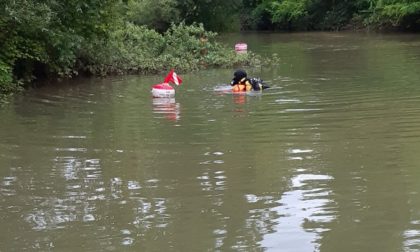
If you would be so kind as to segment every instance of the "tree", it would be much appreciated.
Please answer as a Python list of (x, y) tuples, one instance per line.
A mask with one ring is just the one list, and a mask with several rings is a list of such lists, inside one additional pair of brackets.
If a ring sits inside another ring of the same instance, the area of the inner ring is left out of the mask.
[(185, 20), (186, 24), (199, 23), (203, 23), (205, 28), (208, 30), (217, 31), (238, 30), (240, 25), (240, 12), (242, 9), (242, 0), (232, 0), (228, 1), (222, 0), (179, 0), (178, 3), (178, 8), (180, 9), (181, 15)]
[(171, 23), (179, 23), (180, 19), (180, 10), (178, 9), (177, 0), (130, 0), (127, 4), (127, 11), (126, 15), (128, 20), (138, 25), (145, 25), (158, 31), (163, 33), (167, 29), (169, 28)]
[(11, 79), (29, 81), (35, 78), (55, 74), (62, 76), (74, 74), (74, 66), (80, 49), (83, 45), (100, 37), (104, 38), (115, 21), (115, 7), (118, 2), (117, 0), (88, 0), (84, 1), (78, 0), (46, 0), (42, 1), (32, 0), (2, 0), (0, 4), (0, 86), (5, 86)]

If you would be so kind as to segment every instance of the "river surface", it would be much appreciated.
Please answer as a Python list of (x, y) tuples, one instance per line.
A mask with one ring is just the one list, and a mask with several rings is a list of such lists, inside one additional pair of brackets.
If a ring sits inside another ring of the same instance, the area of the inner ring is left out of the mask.
[(247, 42), (249, 49), (262, 55), (278, 54), (279, 64), (266, 67), (245, 68), (251, 76), (261, 77), (272, 87), (261, 94), (236, 95), (220, 92), (232, 78), (233, 69), (216, 69), (181, 75), (185, 83), (177, 87), (175, 99), (151, 99), (150, 85), (161, 82), (164, 76), (125, 76), (101, 79), (83, 79), (44, 86), (16, 96), (7, 104), (0, 107), (0, 251), (288, 251), (293, 252), (420, 251), (420, 35), (401, 34), (313, 33), (279, 34), (249, 34), (224, 35), (223, 39), (232, 45), (239, 41)]

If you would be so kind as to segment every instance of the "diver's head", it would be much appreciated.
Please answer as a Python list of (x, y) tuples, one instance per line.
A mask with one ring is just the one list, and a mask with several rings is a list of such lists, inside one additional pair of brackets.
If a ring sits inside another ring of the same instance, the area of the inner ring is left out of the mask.
[(247, 77), (247, 73), (243, 70), (241, 69), (239, 69), (234, 72), (234, 78), (232, 79), (232, 83), (239, 83), (242, 79)]

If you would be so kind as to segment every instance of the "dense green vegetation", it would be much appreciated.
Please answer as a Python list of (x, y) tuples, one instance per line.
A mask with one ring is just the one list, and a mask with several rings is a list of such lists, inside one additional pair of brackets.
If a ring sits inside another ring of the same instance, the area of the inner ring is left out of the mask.
[(176, 9), (178, 2), (171, 0), (143, 1), (95, 0), (42, 0), (5, 0), (0, 2), (0, 94), (12, 91), (23, 84), (37, 79), (70, 77), (82, 74), (104, 75), (119, 73), (141, 73), (166, 71), (170, 68), (176, 68), (179, 72), (195, 70), (206, 67), (227, 66), (238, 64), (248, 64), (258, 59), (251, 54), (237, 55), (232, 49), (222, 45), (216, 41), (216, 33), (205, 30), (202, 24), (195, 23), (193, 17), (188, 25), (180, 19), (182, 13)]
[(180, 71), (189, 71), (207, 67), (222, 66), (231, 66), (237, 64), (249, 64), (257, 58), (253, 54), (238, 55), (226, 47), (216, 42), (216, 34), (209, 31), (237, 31), (241, 29), (274, 30), (337, 30), (350, 27), (384, 29), (418, 30), (420, 26), (420, 1), (406, 0), (213, 0), (98, 0), (2, 0), (0, 4), (0, 94), (10, 92), (21, 86), (36, 79), (69, 77), (81, 74), (101, 75), (132, 72), (139, 73), (165, 71), (173, 67)]
[(404, 30), (420, 30), (420, 1), (410, 0), (254, 0), (256, 1), (249, 0), (244, 6), (250, 14), (250, 19), (246, 22), (250, 28), (263, 29), (304, 30), (337, 30), (345, 28), (366, 28), (381, 29)]

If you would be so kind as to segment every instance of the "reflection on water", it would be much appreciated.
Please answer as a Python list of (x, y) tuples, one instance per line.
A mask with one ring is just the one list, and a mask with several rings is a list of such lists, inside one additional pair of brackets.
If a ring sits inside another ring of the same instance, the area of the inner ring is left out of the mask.
[(420, 177), (418, 150), (420, 141), (420, 88), (418, 84), (420, 61), (420, 44), (418, 36), (368, 36), (344, 33), (304, 33), (300, 34), (247, 34), (248, 45), (264, 53), (278, 53), (282, 59), (282, 65), (264, 69), (256, 68), (249, 69), (250, 75), (259, 76), (270, 83), (271, 88), (261, 93), (231, 94), (229, 85), (220, 85), (231, 79), (232, 69), (209, 70), (183, 75), (185, 85), (180, 86), (176, 98), (154, 99), (150, 97), (150, 83), (155, 83), (160, 76), (136, 76), (86, 80), (45, 87), (16, 96), (16, 100), (0, 108), (0, 187), (0, 251), (50, 250), (65, 251), (199, 251), (416, 251), (420, 249), (419, 181)]
[(419, 251), (420, 249), (420, 220), (415, 220), (410, 223), (410, 228), (405, 231), (403, 235), (404, 239), (404, 245), (405, 251)]
[(29, 212), (25, 219), (36, 230), (49, 229), (47, 230), (64, 228), (70, 222), (79, 221), (86, 222), (95, 221), (96, 210), (95, 201), (100, 200), (106, 200), (104, 193), (105, 191), (104, 184), (101, 180), (101, 174), (100, 161), (96, 159), (86, 160), (81, 161), (73, 157), (57, 157), (54, 161), (54, 170), (62, 172), (59, 177), (65, 178), (65, 185), (62, 197), (35, 198), (31, 199), (38, 202), (35, 209)]
[(263, 247), (273, 249), (284, 247), (288, 247), (287, 251), (320, 251), (318, 240), (322, 237), (322, 233), (331, 230), (322, 224), (330, 222), (335, 218), (336, 213), (331, 210), (333, 203), (329, 196), (333, 191), (327, 187), (325, 182), (333, 179), (331, 176), (315, 174), (304, 174), (305, 170), (301, 170), (302, 174), (297, 175), (291, 179), (291, 186), (292, 190), (284, 193), (279, 202), (280, 205), (273, 210), (277, 212), (280, 217), (277, 224), (275, 232), (266, 235), (262, 243)]
[[(47, 187), (43, 189), (62, 190), (58, 195), (53, 191), (42, 196), (30, 196), (25, 199), (27, 205), (24, 211), (20, 208), (18, 212), (25, 215), (21, 216), (32, 230), (54, 232), (54, 230), (62, 230), (82, 222), (89, 227), (95, 227), (94, 234), (106, 239), (119, 236), (120, 244), (126, 246), (134, 244), (138, 240), (144, 240), (142, 233), (155, 229), (166, 228), (170, 216), (166, 213), (167, 207), (167, 199), (159, 197), (148, 197), (144, 191), (149, 191), (157, 187), (159, 179), (149, 179), (145, 181), (125, 180), (119, 177), (114, 177), (107, 180), (102, 175), (101, 161), (97, 159), (88, 159), (82, 160), (71, 157), (57, 157), (53, 162), (54, 166), (53, 170), (62, 172), (56, 179), (63, 178), (62, 187), (56, 185), (52, 188)], [(108, 231), (106, 222), (113, 221), (114, 217), (108, 215), (114, 212), (114, 208), (124, 213), (127, 217), (120, 230), (112, 228)], [(17, 178), (3, 178), (2, 189), (2, 196), (18, 196), (14, 191), (7, 192), (7, 187), (13, 187), (13, 182)], [(37, 243), (37, 247), (43, 249), (54, 246), (53, 240), (43, 244)], [(7, 213), (11, 209), (4, 209)]]
[(236, 94), (238, 95), (233, 95), (233, 100), (235, 104), (245, 104), (246, 102), (246, 95), (242, 94)]
[(154, 98), (152, 99), (153, 107), (153, 111), (157, 116), (161, 114), (167, 119), (171, 121), (178, 121), (180, 118), (180, 104), (175, 102), (175, 98)]

